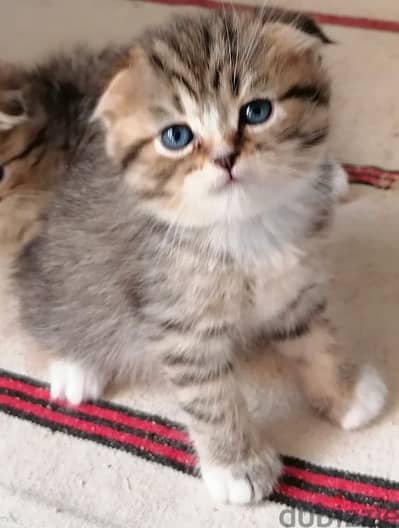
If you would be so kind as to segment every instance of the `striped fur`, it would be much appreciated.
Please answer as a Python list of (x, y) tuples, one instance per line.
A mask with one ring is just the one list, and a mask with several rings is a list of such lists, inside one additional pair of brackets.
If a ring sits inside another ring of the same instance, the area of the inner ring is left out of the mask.
[[(57, 356), (52, 371), (52, 396), (68, 398), (72, 403), (99, 396), (103, 387), (112, 380), (132, 380), (142, 370), (163, 375), (184, 411), (200, 458), (202, 475), (213, 497), (231, 503), (253, 503), (270, 494), (282, 468), (278, 456), (264, 442), (246, 407), (237, 372), (250, 352), (276, 349), (295, 363), (305, 384), (315, 376), (324, 383), (314, 383), (308, 393), (312, 403), (338, 424), (350, 406), (357, 374), (342, 376), (346, 363), (341, 359), (324, 318), (325, 278), (312, 237), (327, 225), (334, 205), (333, 166), (328, 157), (326, 141), (329, 123), (329, 81), (319, 56), (321, 45), (327, 40), (319, 28), (307, 18), (271, 9), (259, 12), (229, 13), (218, 12), (202, 17), (184, 18), (146, 33), (129, 48), (96, 107), (94, 120), (81, 129), (69, 170), (50, 207), (42, 234), (24, 250), (16, 265), (15, 288), (21, 300), (21, 321), (42, 347)], [(193, 145), (180, 153), (165, 152), (159, 140), (160, 130), (173, 123), (188, 123), (196, 136)], [(266, 125), (252, 131), (238, 120), (241, 106), (258, 97), (268, 97), (273, 103), (273, 116)], [(234, 152), (237, 185), (229, 189), (224, 185), (225, 174), (215, 161), (227, 152)], [(77, 98), (70, 109), (75, 117), (85, 111), (87, 100)]]

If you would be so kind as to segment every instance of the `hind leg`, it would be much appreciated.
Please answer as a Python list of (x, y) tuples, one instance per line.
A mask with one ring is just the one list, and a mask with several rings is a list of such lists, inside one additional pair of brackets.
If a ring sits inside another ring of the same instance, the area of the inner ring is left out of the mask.
[(387, 394), (387, 389), (379, 374), (373, 367), (365, 365), (361, 366), (347, 361), (340, 354), (336, 343), (327, 321), (323, 319), (318, 319), (311, 324), (308, 331), (302, 336), (277, 343), (277, 348), (280, 353), (291, 362), (297, 373), (305, 394), (313, 408), (330, 420), (346, 430), (356, 429), (365, 426), (380, 414), (384, 406)]

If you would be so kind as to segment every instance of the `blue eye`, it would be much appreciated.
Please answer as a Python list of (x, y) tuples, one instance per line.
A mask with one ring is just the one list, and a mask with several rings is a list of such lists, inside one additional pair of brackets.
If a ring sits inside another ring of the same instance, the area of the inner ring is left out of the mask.
[(189, 144), (193, 139), (193, 134), (191, 130), (188, 126), (184, 125), (174, 125), (164, 129), (161, 133), (161, 140), (163, 145), (170, 150), (178, 150), (183, 148)]
[(255, 125), (263, 123), (269, 118), (272, 112), (272, 106), (271, 102), (267, 99), (257, 99), (249, 103), (241, 108), (240, 115), (240, 119), (241, 123), (251, 125)]

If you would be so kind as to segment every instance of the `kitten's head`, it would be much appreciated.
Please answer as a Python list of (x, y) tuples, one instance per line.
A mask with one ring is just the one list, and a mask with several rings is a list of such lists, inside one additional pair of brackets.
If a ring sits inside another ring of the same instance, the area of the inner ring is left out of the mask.
[(198, 18), (183, 18), (164, 28), (146, 33), (130, 53), (128, 65), (115, 76), (100, 101), (95, 114), (102, 119), (106, 128), (108, 154), (124, 169), (128, 181), (143, 205), (162, 217), (189, 226), (204, 226), (253, 218), (286, 197), (296, 187), (313, 176), (324, 155), (328, 127), (329, 81), (321, 62), (319, 47), (328, 40), (312, 19), (277, 10), (243, 12), (218, 12)]

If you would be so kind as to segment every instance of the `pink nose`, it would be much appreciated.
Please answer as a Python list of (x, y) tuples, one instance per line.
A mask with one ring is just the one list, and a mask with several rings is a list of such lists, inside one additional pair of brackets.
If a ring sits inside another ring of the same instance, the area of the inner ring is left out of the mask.
[(230, 172), (231, 172), (232, 169), (238, 156), (238, 152), (232, 152), (221, 156), (214, 159), (214, 163), (224, 169)]

